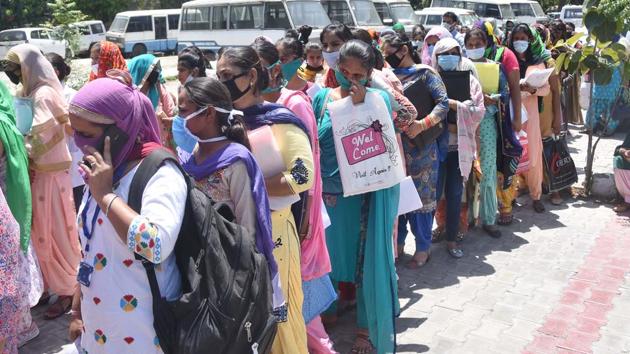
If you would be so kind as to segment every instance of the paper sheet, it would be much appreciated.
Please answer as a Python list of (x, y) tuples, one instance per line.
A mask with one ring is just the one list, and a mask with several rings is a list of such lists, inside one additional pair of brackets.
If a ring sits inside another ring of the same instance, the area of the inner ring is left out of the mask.
[(529, 84), (532, 87), (539, 88), (549, 83), (548, 82), (549, 78), (555, 69), (553, 68), (548, 68), (550, 69), (538, 70), (533, 71), (523, 79), (523, 83)]
[(328, 228), (331, 224), (331, 221), (324, 202), (322, 201), (322, 205), (321, 212), (324, 229)]
[(315, 83), (306, 91), (306, 93), (312, 100), (315, 96), (322, 88), (319, 84)]
[(398, 215), (402, 215), (422, 208), (422, 203), (418, 193), (411, 177), (408, 176), (400, 182), (400, 195), (398, 209)]

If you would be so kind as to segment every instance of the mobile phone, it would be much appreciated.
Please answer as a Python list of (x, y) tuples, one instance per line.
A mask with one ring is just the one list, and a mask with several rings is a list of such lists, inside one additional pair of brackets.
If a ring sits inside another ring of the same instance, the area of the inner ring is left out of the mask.
[[(115, 125), (109, 125), (105, 130), (99, 142), (94, 148), (102, 155), (104, 154), (104, 146), (106, 137), (110, 137), (110, 152), (112, 160), (116, 158), (121, 151), (127, 142), (129, 138), (128, 134), (123, 131)], [(84, 160), (84, 162), (89, 166), (90, 164)]]

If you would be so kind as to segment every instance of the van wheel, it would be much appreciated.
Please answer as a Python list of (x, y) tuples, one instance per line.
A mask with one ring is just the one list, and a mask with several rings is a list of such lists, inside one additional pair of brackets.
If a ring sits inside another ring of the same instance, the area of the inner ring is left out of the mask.
[(143, 44), (137, 44), (133, 46), (132, 54), (132, 58), (133, 57), (147, 53), (147, 49), (145, 45)]

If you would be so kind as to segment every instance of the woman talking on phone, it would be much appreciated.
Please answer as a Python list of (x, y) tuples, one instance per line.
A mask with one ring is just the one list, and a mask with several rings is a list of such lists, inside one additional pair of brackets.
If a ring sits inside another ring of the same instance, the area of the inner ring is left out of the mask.
[(86, 153), (81, 168), (85, 174), (89, 188), (82, 201), (78, 219), (82, 256), (77, 279), (80, 285), (73, 302), (73, 317), (70, 327), (71, 340), (81, 335), (81, 347), (91, 353), (162, 353), (153, 325), (152, 296), (146, 273), (141, 261), (135, 259), (136, 254), (158, 266), (156, 273), (161, 294), (172, 301), (181, 291), (180, 278), (173, 251), (182, 222), (187, 194), (186, 180), (174, 164), (166, 162), (147, 183), (143, 195), (140, 215), (132, 210), (127, 203), (130, 185), (141, 161), (154, 150), (161, 147), (155, 114), (150, 99), (132, 87), (130, 74), (112, 70), (108, 74), (118, 78), (102, 78), (89, 83), (76, 94), (69, 107), (71, 124), (75, 132), (75, 143)]

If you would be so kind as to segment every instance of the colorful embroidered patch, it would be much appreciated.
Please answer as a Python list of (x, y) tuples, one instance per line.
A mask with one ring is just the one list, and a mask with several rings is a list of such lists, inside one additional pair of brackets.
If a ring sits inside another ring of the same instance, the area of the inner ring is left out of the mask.
[(151, 261), (158, 264), (161, 260), (161, 244), (160, 239), (158, 236), (158, 229), (144, 218), (136, 217), (130, 226), (128, 234), (128, 245), (129, 249)]
[(133, 263), (133, 260), (129, 259), (127, 259), (122, 262), (128, 269)]
[(99, 271), (106, 267), (107, 263), (107, 258), (102, 254), (101, 253), (97, 253), (94, 258), (94, 266), (95, 270)]
[(95, 305), (96, 305), (100, 304), (101, 300), (101, 299), (97, 297), (93, 297), (93, 301)]
[(293, 168), (291, 170), (291, 174), (293, 178), (298, 185), (306, 184), (308, 181), (308, 171), (304, 164), (303, 160), (299, 158), (295, 161)]
[(103, 345), (104, 344), (106, 343), (107, 339), (106, 335), (105, 335), (101, 329), (97, 329), (94, 334), (95, 341), (99, 344)]
[(138, 304), (138, 300), (132, 295), (126, 295), (122, 297), (120, 301), (120, 305), (121, 309), (125, 312), (129, 312), (134, 311)]
[(132, 344), (134, 342), (134, 338), (132, 337), (125, 337), (123, 340), (128, 344)]

